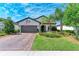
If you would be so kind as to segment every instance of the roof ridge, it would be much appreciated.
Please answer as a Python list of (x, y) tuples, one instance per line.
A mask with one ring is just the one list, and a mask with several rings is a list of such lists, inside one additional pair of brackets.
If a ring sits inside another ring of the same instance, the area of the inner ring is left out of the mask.
[(17, 23), (18, 23), (24, 20), (29, 19), (33, 20), (37, 22), (42, 23), (39, 21), (35, 19), (38, 19), (42, 17), (44, 17), (48, 18), (44, 15), (41, 16), (37, 17), (38, 18), (33, 18), (29, 17), (29, 16), (21, 20), (16, 22)]

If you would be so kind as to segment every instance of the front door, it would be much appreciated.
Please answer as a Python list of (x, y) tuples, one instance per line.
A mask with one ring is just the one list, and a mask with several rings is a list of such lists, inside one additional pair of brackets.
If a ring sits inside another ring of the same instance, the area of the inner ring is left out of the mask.
[(41, 32), (45, 32), (46, 31), (46, 27), (47, 26), (43, 25), (41, 27)]

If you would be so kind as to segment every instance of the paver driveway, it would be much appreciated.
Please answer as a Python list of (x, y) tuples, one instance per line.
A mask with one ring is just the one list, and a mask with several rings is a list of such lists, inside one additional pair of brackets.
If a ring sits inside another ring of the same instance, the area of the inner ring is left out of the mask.
[(22, 33), (19, 35), (10, 35), (2, 37), (0, 37), (0, 50), (3, 51), (21, 51), (19, 50), (23, 51), (26, 50), (24, 51), (31, 50), (32, 44), (35, 37), (35, 33)]

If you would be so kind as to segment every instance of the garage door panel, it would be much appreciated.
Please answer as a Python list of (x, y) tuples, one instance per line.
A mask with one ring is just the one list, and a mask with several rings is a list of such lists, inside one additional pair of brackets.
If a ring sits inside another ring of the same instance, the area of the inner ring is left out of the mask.
[(28, 32), (26, 33), (33, 32), (31, 33), (35, 32), (38, 32), (37, 27), (38, 26), (32, 25), (29, 25), (25, 26), (21, 26), (21, 32), (26, 32), (24, 33)]

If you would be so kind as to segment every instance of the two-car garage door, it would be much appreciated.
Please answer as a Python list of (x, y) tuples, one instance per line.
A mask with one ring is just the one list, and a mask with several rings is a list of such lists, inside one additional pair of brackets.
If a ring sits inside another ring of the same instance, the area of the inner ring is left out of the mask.
[(21, 32), (26, 33), (33, 33), (38, 32), (38, 30), (37, 25), (25, 25), (21, 26)]

